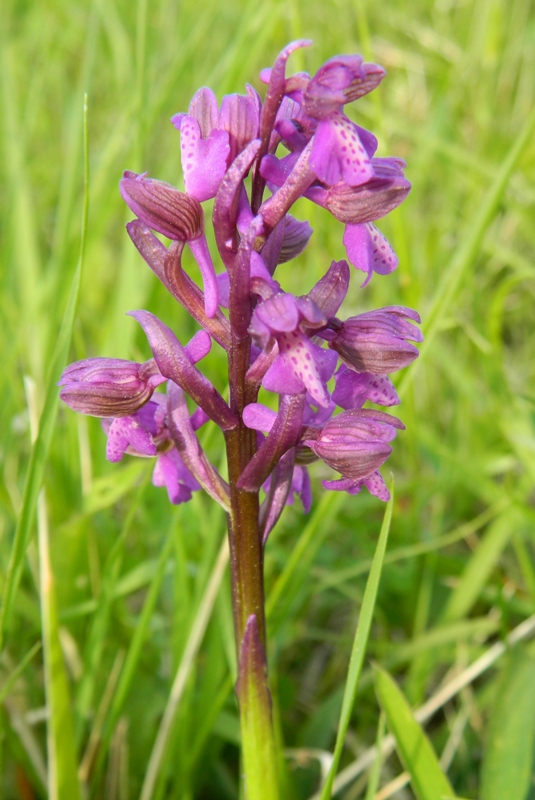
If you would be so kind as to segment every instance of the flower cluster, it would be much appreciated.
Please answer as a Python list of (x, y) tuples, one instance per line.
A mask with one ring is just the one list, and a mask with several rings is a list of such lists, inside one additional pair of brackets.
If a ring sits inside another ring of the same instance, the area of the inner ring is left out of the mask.
[[(364, 487), (384, 501), (389, 493), (378, 470), (392, 452), (391, 442), (403, 424), (386, 412), (364, 407), (367, 402), (388, 407), (400, 402), (388, 375), (410, 364), (419, 355), (414, 343), (422, 340), (417, 312), (394, 305), (341, 320), (336, 316), (350, 287), (350, 265), (365, 273), (364, 286), (374, 274), (386, 275), (397, 267), (397, 255), (374, 223), (400, 204), (410, 191), (402, 159), (376, 157), (377, 138), (345, 115), (345, 107), (379, 86), (385, 71), (356, 55), (331, 57), (312, 77), (304, 72), (286, 77), (286, 61), (292, 52), (311, 43), (301, 40), (287, 46), (260, 79), (268, 85), (265, 100), (249, 85), (245, 94), (224, 96), (220, 107), (212, 90), (203, 87), (194, 95), (187, 113), (176, 114), (171, 121), (179, 132), (185, 192), (143, 174), (124, 172), (119, 191), (136, 218), (126, 226), (132, 241), (159, 280), (199, 325), (200, 331), (185, 347), (165, 324), (147, 311), (131, 312), (146, 334), (154, 358), (143, 364), (113, 359), (92, 358), (67, 367), (60, 381), (62, 399), (74, 410), (100, 417), (108, 437), (107, 457), (115, 462), (127, 454), (156, 458), (153, 483), (167, 487), (171, 503), (181, 503), (202, 487), (228, 510), (233, 490), (208, 461), (195, 432), (210, 419), (228, 436), (231, 431), (255, 440), (251, 456), (234, 482), (236, 488), (249, 492), (266, 491), (259, 522), (265, 538), (288, 503), (299, 494), (307, 511), (312, 501), (307, 464), (319, 458), (341, 476), (322, 483), (326, 489), (357, 493)], [(300, 297), (284, 291), (276, 268), (299, 256), (313, 235), (308, 222), (297, 220), (289, 213), (297, 199), (305, 197), (344, 224), (343, 240), (348, 260), (333, 261), (320, 281)], [(215, 341), (229, 355), (229, 403), (196, 366)], [(223, 271), (216, 272), (205, 233), (204, 202), (213, 200), (212, 225)], [(182, 268), (182, 254), (187, 245), (199, 267), (203, 286), (198, 286)], [(258, 402), (260, 387), (279, 396), (277, 412)], [(192, 415), (187, 407), (186, 394), (198, 408)], [(155, 233), (172, 240), (167, 247)], [(167, 383), (166, 394), (155, 389)]]

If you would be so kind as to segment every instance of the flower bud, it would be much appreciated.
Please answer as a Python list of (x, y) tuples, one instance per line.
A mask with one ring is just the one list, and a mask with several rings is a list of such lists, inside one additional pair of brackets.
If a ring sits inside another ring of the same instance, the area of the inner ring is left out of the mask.
[(138, 174), (126, 170), (120, 183), (120, 191), (123, 198), (135, 215), (151, 229), (160, 233), (175, 241), (188, 241), (196, 239), (202, 234), (204, 229), (203, 212), (199, 201), (165, 182), (148, 178), (143, 174)]
[(367, 409), (345, 411), (328, 421), (317, 439), (305, 442), (324, 462), (339, 472), (346, 478), (359, 480), (369, 475), (385, 462), (392, 450), (388, 442), (395, 438), (397, 429), (403, 429), (404, 425), (398, 419), (383, 412)]
[(406, 340), (419, 342), (423, 340), (421, 332), (407, 320), (421, 321), (418, 314), (410, 309), (392, 306), (349, 318), (336, 333), (333, 340), (329, 342), (329, 347), (336, 351), (347, 365), (357, 371), (381, 375), (392, 373), (410, 364), (419, 354), (418, 349)]
[(160, 373), (153, 359), (141, 364), (121, 359), (91, 358), (70, 364), (64, 371), (58, 384), (63, 387), (60, 393), (61, 399), (74, 411), (97, 417), (122, 417), (131, 415), (147, 403), (153, 394), (155, 387), (166, 380)]

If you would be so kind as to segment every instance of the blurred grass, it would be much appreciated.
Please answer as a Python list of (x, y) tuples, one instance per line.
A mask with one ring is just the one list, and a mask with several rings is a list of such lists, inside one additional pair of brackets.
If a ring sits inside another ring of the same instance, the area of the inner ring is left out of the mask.
[[(238, 3), (102, 0), (88, 2), (4, 0), (0, 44), (2, 54), (0, 198), (1, 393), (0, 588), (3, 592), (32, 447), (23, 378), (29, 375), (42, 399), (78, 255), (83, 195), (82, 93), (89, 92), (90, 207), (85, 270), (71, 356), (148, 357), (147, 345), (123, 312), (144, 305), (188, 337), (194, 328), (134, 253), (122, 226), (128, 218), (116, 188), (122, 170), (130, 167), (180, 185), (178, 137), (167, 119), (186, 107), (196, 87), (209, 83), (219, 96), (252, 81), (290, 38), (313, 37), (316, 46), (297, 55), (293, 68), (313, 70), (333, 53), (358, 51), (386, 66), (389, 75), (377, 92), (350, 108), (351, 116), (380, 136), (380, 153), (404, 156), (414, 188), (407, 202), (381, 225), (401, 257), (399, 270), (360, 291), (356, 280), (345, 307), (347, 314), (397, 302), (418, 308), (432, 337), (422, 364), (401, 378), (405, 397), (398, 413), (408, 427), (395, 445), (396, 503), (367, 656), (392, 671), (410, 703), (417, 705), (535, 610), (534, 534), (535, 410), (533, 301), (535, 294), (535, 143), (526, 128), (535, 111), (535, 20), (533, 0), (414, 0), (307, 2)], [(45, 472), (51, 566), (77, 736), (77, 758), (89, 798), (138, 798), (155, 738), (221, 543), (218, 510), (200, 496), (176, 511), (170, 510), (164, 491), (145, 485), (147, 464), (109, 465), (104, 458), (104, 438), (97, 419), (82, 420), (61, 408)], [(291, 507), (268, 542), (266, 570), (271, 597), (271, 661), (276, 709), (284, 742), (302, 755), (288, 761), (288, 797), (303, 800), (319, 788), (318, 753), (333, 749), (356, 620), (384, 509), (374, 498), (321, 496), (322, 467), (316, 466), (312, 518)], [(237, 798), (239, 726), (231, 685), (235, 671), (231, 610), (226, 575), (198, 656), (192, 663), (152, 796), (179, 800)], [(46, 670), (36, 646), (42, 639), (37, 543), (32, 535), (0, 665), (2, 790), (6, 800), (46, 796)], [(499, 665), (448, 704), (426, 729), (436, 752), (449, 752), (449, 779), (458, 797), (475, 797), (514, 768), (508, 749), (500, 749), (495, 730), (516, 730), (518, 717), (508, 717), (508, 696), (529, 695), (529, 657)], [(279, 277), (287, 290), (302, 294), (343, 251), (340, 225), (302, 200), (297, 215), (309, 217), (315, 233), (307, 252)], [(343, 756), (343, 767), (375, 741), (379, 711), (367, 667), (362, 677)], [(479, 231), (484, 205), (522, 131), (527, 139)], [(224, 389), (222, 361), (215, 352), (206, 360), (219, 388)], [(403, 770), (392, 757), (381, 766), (381, 787)], [(337, 796), (350, 800), (367, 791), (357, 779)], [(212, 436), (208, 446), (215, 462), (221, 459), (221, 438)], [(410, 788), (400, 788), (394, 797), (411, 798)], [(524, 750), (521, 769), (534, 771)]]

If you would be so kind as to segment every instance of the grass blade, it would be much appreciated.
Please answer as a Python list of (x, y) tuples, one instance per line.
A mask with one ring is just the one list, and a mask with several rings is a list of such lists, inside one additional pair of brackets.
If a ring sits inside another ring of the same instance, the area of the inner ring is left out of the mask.
[(37, 500), (44, 476), (45, 468), (54, 429), (58, 405), (58, 391), (56, 383), (67, 361), (78, 300), (84, 259), (88, 212), (89, 182), (89, 162), (87, 128), (87, 94), (84, 98), (84, 194), (80, 254), (59, 333), (51, 365), (43, 410), (40, 418), (37, 436), (33, 446), (25, 482), (22, 507), (17, 526), (4, 585), (2, 605), (0, 612), (0, 653), (2, 650), (5, 634), (9, 626), (13, 602), (21, 577), (27, 547), (35, 514)]
[(342, 753), (345, 740), (350, 721), (369, 636), (390, 528), (394, 498), (392, 485), (392, 496), (387, 505), (372, 565), (366, 586), (353, 645), (345, 688), (333, 759), (330, 769), (321, 793), (321, 800), (330, 800), (334, 781)]
[(130, 643), (111, 703), (109, 714), (106, 722), (96, 769), (97, 783), (102, 769), (109, 742), (121, 715), (124, 703), (135, 677), (135, 673), (157, 601), (173, 545), (173, 537), (170, 532), (161, 550), (156, 571), (153, 577), (132, 639)]
[(441, 800), (454, 797), (454, 793), (448, 779), (443, 773), (435, 753), (423, 729), (415, 719), (403, 694), (389, 674), (381, 669), (376, 667), (376, 689), (380, 704), (386, 715), (389, 726), (395, 739), (398, 752), (403, 763), (410, 775), (413, 788), (418, 800)]
[(466, 271), (475, 258), (484, 236), (493, 219), (512, 173), (525, 147), (532, 138), (535, 127), (535, 109), (532, 110), (511, 146), (494, 179), (468, 228), (468, 233), (459, 249), (458, 249), (438, 286), (430, 309), (426, 316), (425, 340), (420, 350), (420, 357), (406, 370), (398, 388), (398, 394), (403, 397), (432, 345), (436, 335)]
[(512, 510), (507, 510), (494, 520), (467, 564), (458, 584), (449, 598), (443, 613), (442, 622), (452, 622), (460, 619), (468, 613), (479, 596), (518, 523), (518, 515)]
[(533, 766), (533, 751), (535, 740), (535, 657), (525, 649), (518, 647), (512, 651), (510, 659), (502, 673), (493, 705), (488, 739), (481, 771), (481, 800), (501, 800), (506, 797), (510, 800), (524, 800), (528, 796)]
[[(73, 719), (68, 681), (59, 634), (59, 620), (54, 579), (50, 556), (48, 514), (45, 493), (43, 489), (39, 494), (37, 506), (37, 520), (40, 584), (41, 625), (44, 661), (44, 681), (47, 711), (48, 793), (50, 800), (81, 800), (80, 786), (78, 781)], [(35, 385), (30, 379), (25, 379), (32, 436), (37, 433), (38, 421)]]
[(228, 541), (225, 537), (209, 579), (192, 626), (184, 653), (175, 677), (171, 691), (151, 754), (148, 765), (139, 800), (150, 800), (154, 795), (157, 780), (171, 734), (179, 705), (183, 695), (191, 669), (205, 633), (228, 561)]
[(370, 771), (365, 799), (366, 800), (374, 800), (376, 794), (379, 786), (382, 761), (382, 743), (384, 735), (385, 723), (385, 718), (384, 711), (380, 714), (375, 746), (376, 748), (376, 758)]
[(98, 669), (102, 656), (108, 631), (111, 610), (113, 601), (117, 595), (117, 590), (125, 548), (125, 544), (146, 487), (150, 479), (150, 472), (146, 472), (145, 479), (139, 487), (134, 500), (131, 505), (120, 534), (114, 543), (106, 560), (103, 571), (101, 589), (96, 608), (86, 638), (83, 659), (84, 670), (76, 692), (75, 706), (77, 714), (76, 739), (79, 744), (93, 704), (97, 681)]
[(23, 673), (26, 667), (32, 660), (34, 656), (42, 647), (42, 642), (37, 642), (30, 650), (8, 677), (0, 690), (0, 705), (4, 702), (5, 698), (8, 697), (19, 676)]
[(45, 682), (45, 690), (48, 710), (47, 731), (48, 753), (48, 790), (50, 800), (81, 800), (80, 786), (78, 781), (73, 720), (68, 682), (59, 635), (59, 624), (53, 576), (50, 561), (47, 514), (44, 494), (40, 494), (38, 505), (38, 531), (41, 589), (42, 634), (43, 638)]
[(308, 521), (288, 560), (268, 596), (266, 603), (266, 615), (269, 619), (274, 616), (282, 596), (285, 598), (285, 607), (287, 607), (295, 595), (301, 582), (298, 578), (304, 578), (309, 572), (309, 568), (322, 541), (329, 531), (328, 518), (334, 519), (341, 501), (339, 493), (331, 492), (325, 492), (321, 500)]

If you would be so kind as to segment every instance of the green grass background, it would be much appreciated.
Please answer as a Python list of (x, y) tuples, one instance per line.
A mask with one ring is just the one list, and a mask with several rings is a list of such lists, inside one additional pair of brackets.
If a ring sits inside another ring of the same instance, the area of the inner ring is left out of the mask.
[[(123, 229), (128, 216), (117, 190), (122, 169), (133, 169), (181, 185), (179, 139), (168, 118), (186, 107), (197, 86), (209, 84), (219, 96), (253, 82), (287, 41), (306, 35), (315, 46), (292, 56), (291, 68), (313, 71), (331, 54), (359, 52), (384, 65), (389, 73), (378, 91), (349, 108), (351, 117), (380, 136), (379, 154), (405, 157), (413, 189), (405, 204), (380, 224), (401, 259), (392, 277), (376, 277), (364, 291), (356, 275), (344, 309), (347, 315), (382, 305), (405, 304), (420, 310), (427, 339), (420, 361), (397, 379), (404, 397), (398, 413), (406, 425), (390, 462), (397, 489), (389, 543), (364, 670), (341, 764), (347, 766), (375, 741), (379, 714), (369, 666), (372, 659), (392, 672), (415, 707), (535, 611), (534, 521), (535, 435), (535, 206), (535, 18), (532, 0), (358, 0), (222, 3), (211, 0), (94, 0), (90, 2), (4, 0), (1, 37), (0, 288), (2, 367), (0, 374), (0, 579), (4, 586), (31, 452), (29, 404), (39, 414), (78, 257), (83, 198), (83, 95), (88, 92), (89, 212), (84, 271), (69, 360), (98, 355), (145, 359), (148, 348), (126, 311), (144, 306), (161, 317), (185, 340), (195, 328), (143, 264)], [(45, 499), (39, 506), (39, 545), (33, 528), (0, 662), (2, 792), (5, 798), (74, 800), (73, 763), (81, 767), (84, 797), (110, 800), (138, 798), (176, 670), (183, 664), (185, 684), (150, 797), (178, 800), (238, 798), (239, 730), (232, 685), (235, 675), (228, 576), (224, 575), (198, 655), (188, 661), (187, 638), (198, 629), (204, 593), (224, 535), (224, 516), (203, 496), (175, 510), (150, 482), (151, 463), (127, 458), (120, 466), (106, 463), (100, 423), (60, 408), (45, 472)], [(270, 604), (270, 662), (279, 734), (289, 751), (283, 778), (287, 799), (304, 800), (318, 789), (321, 761), (333, 747), (353, 634), (385, 507), (367, 494), (354, 498), (321, 493), (326, 468), (312, 467), (315, 501), (308, 519), (297, 506), (288, 510), (267, 545), (266, 567)], [(532, 778), (535, 660), (529, 644), (517, 647), (456, 696), (426, 726), (436, 752), (445, 752), (450, 781), (459, 797), (522, 800), (535, 791)], [(302, 294), (322, 275), (332, 259), (343, 258), (342, 227), (325, 212), (302, 201), (296, 215), (309, 218), (315, 232), (308, 249), (296, 262), (279, 269), (284, 289)], [(215, 351), (206, 361), (211, 377), (224, 390), (224, 363)], [(366, 793), (366, 776), (347, 783), (337, 796), (350, 800)], [(382, 765), (380, 787), (404, 769), (394, 755)], [(223, 446), (217, 434), (206, 437), (206, 448), (218, 464)], [(44, 634), (46, 652), (64, 656), (46, 665), (39, 643)], [(58, 708), (49, 727), (47, 756), (47, 707)], [(49, 556), (53, 583), (41, 580)], [(391, 796), (414, 798), (409, 785)]]

